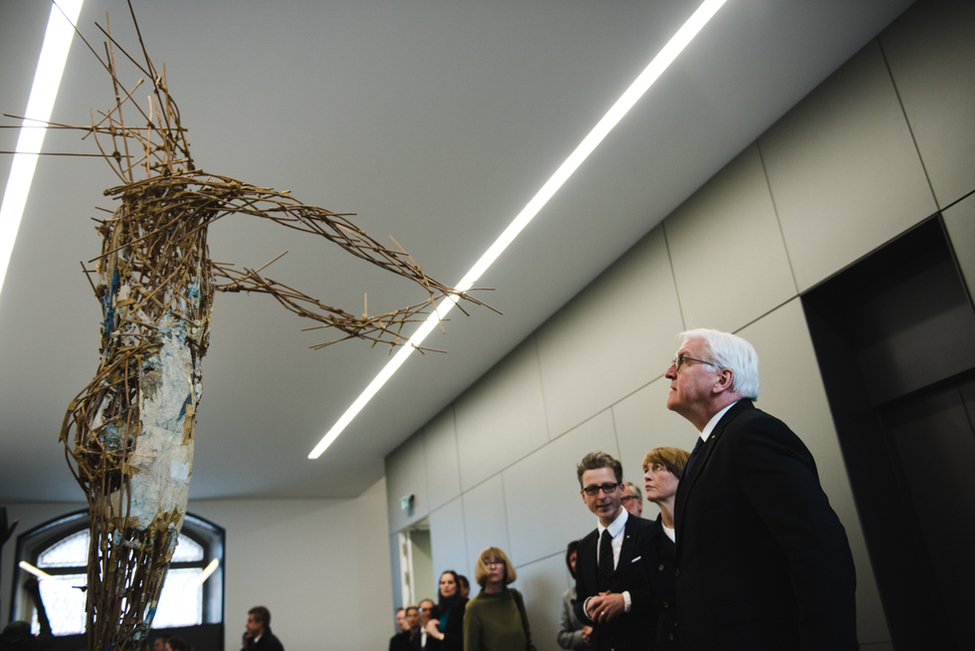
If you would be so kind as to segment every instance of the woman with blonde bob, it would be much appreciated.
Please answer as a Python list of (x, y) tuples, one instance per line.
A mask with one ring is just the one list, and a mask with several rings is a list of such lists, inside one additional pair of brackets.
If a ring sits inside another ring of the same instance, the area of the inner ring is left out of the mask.
[(530, 628), (521, 592), (506, 587), (518, 577), (515, 569), (503, 551), (495, 547), (490, 547), (481, 552), (475, 565), (475, 580), (482, 588), (478, 595), (468, 602), (463, 623), (464, 651), (536, 651), (531, 641)]
[(658, 615), (656, 641), (653, 647), (656, 651), (677, 651), (679, 647), (676, 631), (676, 585), (674, 561), (675, 553), (674, 509), (677, 490), (689, 457), (688, 451), (671, 447), (661, 447), (650, 451), (645, 457), (643, 464), (646, 499), (656, 504), (660, 511), (653, 528), (651, 541), (659, 561), (657, 567), (651, 570), (650, 583), (656, 598)]

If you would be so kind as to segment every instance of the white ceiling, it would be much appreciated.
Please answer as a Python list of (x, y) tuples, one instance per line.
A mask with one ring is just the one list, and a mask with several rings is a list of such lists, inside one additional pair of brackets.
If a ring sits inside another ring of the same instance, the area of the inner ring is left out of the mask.
[[(698, 0), (479, 0), (276, 0), (134, 0), (145, 42), (157, 67), (164, 63), (199, 167), (262, 186), (291, 190), (294, 198), (338, 212), (357, 212), (357, 223), (377, 239), (393, 235), (430, 275), (450, 284), (458, 281), (692, 12)], [(304, 323), (265, 297), (218, 295), (199, 415), (191, 498), (354, 496), (383, 476), (383, 458), (500, 359), (903, 10), (911, 0), (731, 0), (480, 282), (496, 289), (483, 297), (505, 316), (476, 308), (468, 319), (459, 313), (426, 343), (449, 353), (414, 355), (321, 459), (311, 462), (306, 455), (387, 361), (385, 352), (357, 341), (311, 352), (323, 335), (299, 332)], [(78, 263), (95, 257), (101, 245), (90, 218), (111, 204), (100, 192), (116, 182), (104, 161), (50, 156), (40, 162), (0, 300), (0, 500), (82, 500), (56, 438), (68, 403), (96, 372), (100, 310)], [(335, 247), (243, 218), (216, 224), (210, 232), (212, 258), (257, 267), (288, 249), (267, 275), (355, 313), (368, 292), (370, 314), (424, 298), (422, 290), (353, 259)], [(2, 0), (0, 9), (0, 111), (23, 113), (49, 10), (40, 0)], [(76, 39), (52, 120), (74, 124), (89, 124), (91, 111), (113, 104), (108, 77)], [(113, 32), (124, 44), (136, 43), (122, 0), (86, 0), (79, 25), (91, 42), (102, 42), (94, 26), (110, 9)], [(50, 134), (45, 151), (94, 152), (74, 134)], [(17, 132), (0, 129), (0, 150), (13, 149)], [(10, 157), (0, 157), (0, 183), (6, 183)]]

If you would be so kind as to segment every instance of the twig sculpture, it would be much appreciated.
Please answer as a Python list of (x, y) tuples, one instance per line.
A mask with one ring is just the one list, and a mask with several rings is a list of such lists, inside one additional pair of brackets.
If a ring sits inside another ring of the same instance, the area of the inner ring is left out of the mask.
[[(401, 329), (444, 297), (480, 302), (425, 275), (404, 251), (386, 248), (355, 226), (347, 216), (301, 203), (288, 195), (199, 170), (193, 163), (179, 111), (168, 90), (166, 79), (150, 61), (130, 5), (142, 56), (134, 58), (112, 38), (110, 28), (100, 28), (107, 39), (102, 57), (84, 40), (109, 74), (115, 91), (115, 107), (92, 118), (91, 127), (51, 126), (85, 130), (122, 183), (104, 192), (120, 202), (112, 216), (99, 222), (102, 246), (92, 286), (102, 308), (100, 363), (94, 378), (69, 405), (60, 434), (72, 472), (87, 495), (91, 518), (91, 542), (88, 566), (87, 629), (89, 651), (142, 649), (184, 518), (193, 457), (194, 423), (202, 391), (201, 361), (207, 351), (214, 291), (269, 293), (288, 310), (343, 333), (336, 341), (356, 337), (392, 346), (402, 344)], [(241, 269), (209, 259), (207, 233), (213, 222), (229, 215), (250, 215), (326, 239), (355, 256), (420, 284), (427, 292), (427, 300), (387, 314), (360, 317), (332, 307), (262, 275), (263, 269)], [(130, 87), (123, 84), (116, 59), (133, 64), (144, 78)], [(147, 81), (150, 86), (148, 106), (134, 101), (135, 89)]]

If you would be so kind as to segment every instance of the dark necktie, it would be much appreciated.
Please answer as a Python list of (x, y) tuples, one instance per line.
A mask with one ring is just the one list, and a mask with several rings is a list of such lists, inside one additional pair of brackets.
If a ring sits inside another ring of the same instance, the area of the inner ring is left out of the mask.
[(696, 445), (694, 447), (685, 465), (685, 468), (683, 472), (682, 478), (688, 477), (693, 464), (694, 464), (699, 453), (704, 444), (704, 439), (698, 436)]
[(608, 529), (604, 529), (600, 539), (599, 554), (598, 575), (597, 584), (600, 591), (608, 590), (610, 586), (614, 569), (614, 558), (612, 546), (612, 537)]

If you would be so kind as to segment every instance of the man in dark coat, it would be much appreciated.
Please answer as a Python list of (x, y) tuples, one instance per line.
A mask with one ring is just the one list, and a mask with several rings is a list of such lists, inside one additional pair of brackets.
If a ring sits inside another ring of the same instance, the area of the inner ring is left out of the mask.
[(814, 461), (806, 446), (784, 423), (752, 406), (758, 394), (757, 354), (748, 342), (732, 334), (699, 328), (682, 334), (683, 342), (665, 376), (672, 382), (666, 405), (693, 423), (701, 433), (678, 488), (675, 511), (678, 630), (683, 651), (741, 650), (756, 651), (844, 651), (857, 649), (854, 566), (845, 531), (821, 487)]
[(258, 606), (249, 610), (243, 641), (242, 651), (284, 651), (284, 647), (272, 632), (269, 625), (271, 617), (269, 610), (263, 606)]
[(576, 469), (583, 500), (598, 519), (598, 527), (578, 542), (575, 615), (583, 624), (593, 626), (589, 644), (596, 651), (623, 651), (652, 648), (655, 634), (655, 606), (648, 576), (648, 566), (655, 565), (654, 552), (651, 542), (652, 522), (630, 515), (621, 505), (622, 489), (622, 467), (619, 461), (601, 451), (586, 455)]

